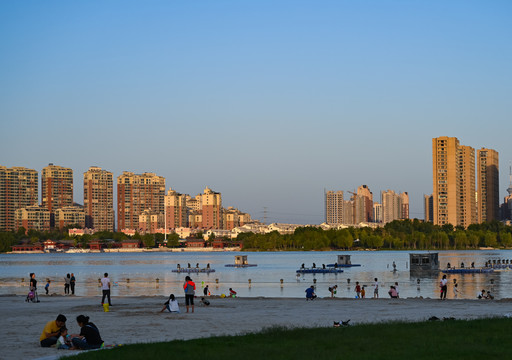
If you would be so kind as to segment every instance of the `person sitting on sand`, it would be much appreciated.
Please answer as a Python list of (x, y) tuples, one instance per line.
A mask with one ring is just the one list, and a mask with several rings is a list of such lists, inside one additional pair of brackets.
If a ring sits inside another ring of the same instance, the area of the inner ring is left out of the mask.
[(306, 294), (306, 300), (313, 300), (317, 297), (315, 293), (314, 292), (314, 287), (313, 285), (311, 286), (305, 290)]
[(494, 299), (494, 296), (489, 292), (491, 291), (487, 291), (486, 296), (485, 294), (485, 299)]
[(103, 340), (101, 338), (99, 330), (93, 322), (89, 322), (89, 317), (83, 315), (79, 315), (76, 320), (81, 330), (80, 334), (72, 338), (72, 342), (73, 346), (78, 349), (88, 350), (91, 349), (96, 349), (100, 348), (103, 344)]
[(395, 287), (394, 286), (390, 286), (390, 290), (388, 291), (388, 295), (389, 294), (391, 298), (398, 298), (398, 295)]
[(68, 331), (66, 327), (65, 326), (60, 329), (60, 336), (57, 341), (56, 345), (57, 349), (72, 350), (74, 349), (72, 344), (71, 341), (71, 337), (72, 336), (68, 335)]
[(209, 306), (210, 304), (210, 302), (203, 297), (201, 299), (201, 304), (203, 304), (205, 306)]
[(163, 307), (160, 312), (166, 311), (164, 310), (166, 309), (172, 313), (180, 313), (178, 301), (175, 298), (174, 294), (170, 294), (169, 299), (165, 302)]
[(58, 337), (60, 336), (60, 332), (61, 328), (65, 327), (66, 319), (65, 315), (59, 314), (55, 320), (51, 321), (46, 324), (40, 337), (40, 343), (41, 347), (49, 347), (57, 343)]
[(229, 296), (234, 298), (235, 296), (236, 298), (237, 292), (235, 291), (231, 288), (229, 288)]
[(477, 298), (480, 299), (481, 299), (485, 298), (486, 294), (485, 290), (483, 288), (480, 293), (477, 294)]

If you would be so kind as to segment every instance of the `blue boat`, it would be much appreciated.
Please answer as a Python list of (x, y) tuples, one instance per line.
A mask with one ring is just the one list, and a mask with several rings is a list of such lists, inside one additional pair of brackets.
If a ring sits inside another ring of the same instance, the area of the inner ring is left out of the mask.
[(296, 273), (301, 274), (308, 274), (310, 273), (315, 274), (320, 273), (318, 274), (335, 273), (342, 273), (343, 271), (342, 269), (328, 268), (330, 269), (316, 268), (306, 268), (297, 270), (296, 269)]
[(494, 272), (494, 268), (451, 268), (449, 269), (441, 270), (443, 273), (454, 274), (477, 273), (490, 273)]

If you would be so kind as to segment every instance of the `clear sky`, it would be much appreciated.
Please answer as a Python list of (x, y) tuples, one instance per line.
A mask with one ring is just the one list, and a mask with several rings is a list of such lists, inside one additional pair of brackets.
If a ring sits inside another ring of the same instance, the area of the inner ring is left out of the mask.
[(92, 164), (113, 172), (116, 179), (123, 171), (154, 172), (166, 178), (166, 186), (195, 196), (207, 186), (223, 194), (223, 206), (234, 206), (263, 221), (263, 207), (267, 208), (267, 222), (320, 223), (324, 220), (323, 190), (353, 190), (366, 183), (378, 201), (383, 189), (410, 192), (412, 217), (423, 218), (423, 195), (432, 193), (431, 138), (450, 135), (475, 148), (488, 147), (500, 152), (501, 199), (505, 196), (509, 178), (508, 164), (512, 159), (512, 1), (490, 1), (310, 1), (47, 1), (1, 1), (0, 11), (0, 165), (29, 167), (39, 171), (49, 163), (73, 168), (75, 175), (75, 202), (83, 202), (83, 174)]

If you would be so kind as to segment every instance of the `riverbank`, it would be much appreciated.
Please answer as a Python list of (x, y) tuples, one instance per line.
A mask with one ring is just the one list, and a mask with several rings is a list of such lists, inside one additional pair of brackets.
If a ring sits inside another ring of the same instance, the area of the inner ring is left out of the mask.
[(100, 304), (100, 297), (73, 297), (56, 296), (41, 298), (41, 303), (26, 303), (23, 296), (0, 296), (0, 316), (2, 320), (1, 340), (2, 352), (0, 359), (20, 358), (31, 359), (65, 355), (73, 352), (48, 348), (41, 348), (38, 341), (44, 325), (61, 313), (68, 317), (67, 326), (71, 334), (80, 332), (75, 320), (80, 313), (88, 316), (100, 329), (102, 337), (107, 344), (121, 344), (189, 339), (219, 335), (233, 335), (258, 331), (266, 327), (276, 326), (297, 327), (332, 326), (334, 321), (351, 319), (352, 324), (399, 320), (412, 321), (422, 321), (434, 316), (439, 318), (450, 317), (461, 319), (502, 316), (512, 313), (512, 299), (493, 300), (450, 300), (442, 301), (435, 299), (371, 299), (359, 300), (353, 299), (325, 298), (307, 302), (303, 299), (291, 298), (210, 298), (211, 305), (207, 307), (196, 305), (195, 313), (185, 313), (183, 297), (178, 298), (181, 309), (181, 314), (159, 313), (165, 297), (113, 297), (111, 310), (106, 314)]

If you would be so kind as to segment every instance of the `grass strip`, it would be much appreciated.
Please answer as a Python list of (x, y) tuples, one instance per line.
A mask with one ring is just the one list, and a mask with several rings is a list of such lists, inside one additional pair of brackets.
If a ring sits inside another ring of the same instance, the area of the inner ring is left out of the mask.
[(453, 359), (508, 358), (512, 352), (511, 329), (512, 319), (504, 318), (491, 318), (493, 319), (460, 320), (408, 323), (400, 322), (368, 324), (336, 328), (269, 328), (257, 333), (234, 336), (223, 336), (182, 341), (178, 340), (166, 342), (128, 345), (105, 350), (86, 352), (66, 359), (94, 360), (111, 359), (125, 360), (136, 359), (161, 359), (177, 357), (188, 360), (199, 359), (223, 359), (237, 357), (243, 360), (262, 359), (359, 359), (423, 359), (446, 358)]

